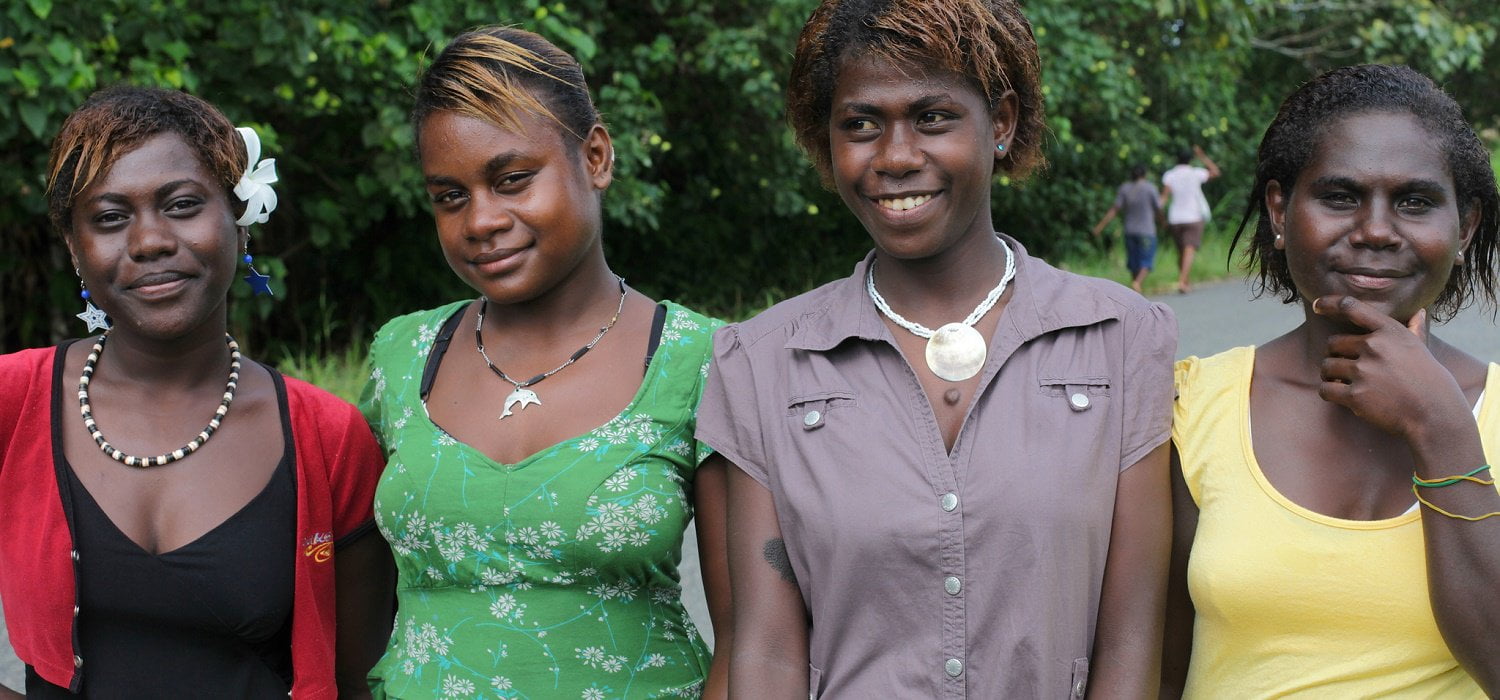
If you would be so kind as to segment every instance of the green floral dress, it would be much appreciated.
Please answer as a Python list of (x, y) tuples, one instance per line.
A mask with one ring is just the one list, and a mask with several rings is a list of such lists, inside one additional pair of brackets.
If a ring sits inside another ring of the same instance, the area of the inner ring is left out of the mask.
[[(446, 433), (429, 419), (419, 393), (424, 367), (441, 325), (468, 301), (400, 317), (382, 327), (371, 348), (372, 371), (361, 405), (389, 457), (375, 497), (376, 523), (393, 550), (398, 569), (398, 611), (393, 636), (371, 679), (378, 696), (397, 698), (615, 698), (698, 697), (711, 656), (683, 606), (678, 568), (684, 529), (692, 516), (690, 489), (694, 471), (711, 450), (694, 439), (695, 414), (711, 352), (711, 332), (721, 324), (670, 302), (660, 342), (636, 396), (618, 416), (584, 435), (558, 443), (515, 464), (500, 464)], [(459, 333), (450, 352), (462, 351)], [(483, 390), (509, 391), (499, 384)]]

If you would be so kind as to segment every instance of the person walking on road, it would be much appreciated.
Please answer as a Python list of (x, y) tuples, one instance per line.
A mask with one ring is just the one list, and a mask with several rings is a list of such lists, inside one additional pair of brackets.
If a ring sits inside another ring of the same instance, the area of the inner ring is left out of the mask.
[[(1169, 232), (1178, 249), (1180, 270), (1177, 290), (1180, 294), (1190, 291), (1189, 272), (1196, 251), (1201, 245), (1205, 225), (1211, 211), (1202, 190), (1202, 184), (1219, 176), (1221, 169), (1195, 144), (1190, 151), (1185, 149), (1178, 153), (1178, 164), (1163, 174), (1160, 204), (1166, 209)], [(1190, 165), (1195, 157), (1204, 167)]]
[(1162, 206), (1157, 187), (1146, 178), (1147, 170), (1143, 164), (1132, 165), (1129, 181), (1120, 185), (1114, 203), (1092, 230), (1092, 235), (1097, 239), (1109, 223), (1119, 214), (1123, 213), (1122, 220), (1126, 254), (1126, 263), (1132, 277), (1130, 285), (1137, 293), (1142, 292), (1142, 282), (1152, 269), (1156, 247), (1156, 224), (1162, 213)]

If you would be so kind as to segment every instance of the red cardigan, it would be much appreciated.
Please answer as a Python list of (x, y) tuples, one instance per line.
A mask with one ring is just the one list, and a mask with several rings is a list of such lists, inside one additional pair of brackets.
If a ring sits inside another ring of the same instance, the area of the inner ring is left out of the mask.
[[(0, 355), (0, 596), (11, 641), (18, 657), (46, 681), (78, 691), (83, 660), (77, 656), (75, 556), (70, 521), (60, 494), (52, 434), (54, 423), (68, 415), (66, 399), (52, 405), (53, 382), (66, 346)], [(365, 533), (373, 526), (372, 497), (385, 461), (363, 417), (353, 406), (305, 382), (284, 378), (295, 456), (298, 552), (295, 563), (291, 643), (294, 698), (337, 698), (334, 670), (336, 633), (334, 550), (340, 540)], [(71, 388), (73, 378), (57, 377), (59, 387)]]

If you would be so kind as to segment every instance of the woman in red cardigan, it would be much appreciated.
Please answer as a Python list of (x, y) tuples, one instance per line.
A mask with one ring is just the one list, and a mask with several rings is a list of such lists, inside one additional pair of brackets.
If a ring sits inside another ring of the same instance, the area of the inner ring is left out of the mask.
[(268, 279), (250, 266), (248, 227), (274, 210), (274, 161), (259, 161), (259, 140), (204, 101), (176, 91), (121, 86), (96, 93), (66, 121), (53, 146), (48, 187), (49, 218), (62, 235), (79, 279), (91, 338), (0, 356), (0, 595), (11, 640), (26, 669), (26, 697), (167, 697), (176, 696), (329, 698), (365, 694), (364, 674), (381, 652), (389, 619), (390, 554), (372, 529), (371, 498), (383, 461), (360, 414), (341, 400), (242, 356), (226, 329), (227, 295), (242, 257), (256, 292), (269, 292)]

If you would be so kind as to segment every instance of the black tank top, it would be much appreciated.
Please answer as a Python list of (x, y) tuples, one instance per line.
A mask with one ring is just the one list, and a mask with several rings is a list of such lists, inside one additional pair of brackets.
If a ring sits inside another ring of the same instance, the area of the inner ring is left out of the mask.
[(80, 696), (49, 683), (27, 668), (27, 698), (286, 698), (292, 682), (290, 644), (296, 512), (295, 479), (292, 468), (293, 448), (283, 380), (273, 372), (281, 410), (285, 452), (265, 487), (240, 510), (192, 543), (154, 556), (141, 548), (115, 526), (65, 461), (63, 466), (73, 511), (78, 553), (78, 640), (82, 659)]

